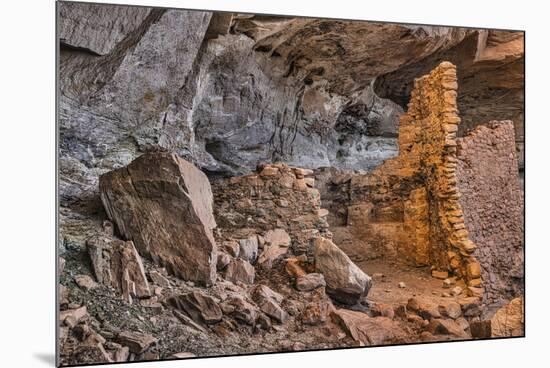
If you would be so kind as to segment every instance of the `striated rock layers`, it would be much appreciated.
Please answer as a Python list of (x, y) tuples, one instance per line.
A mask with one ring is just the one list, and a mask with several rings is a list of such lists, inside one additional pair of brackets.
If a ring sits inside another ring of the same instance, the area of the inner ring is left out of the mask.
[(114, 221), (122, 237), (133, 241), (141, 254), (150, 258), (158, 264), (167, 268), (169, 272), (183, 279), (210, 286), (216, 280), (216, 245), (212, 231), (216, 226), (212, 208), (212, 194), (208, 180), (202, 172), (191, 164), (173, 154), (162, 152), (143, 154), (126, 167), (105, 174), (100, 177), (100, 188), (101, 198), (109, 218)]
[[(461, 61), (472, 57), (459, 46), (467, 41), (481, 39), (485, 31), (460, 28), (402, 25), (385, 23), (246, 15), (92, 4), (76, 4), (60, 2), (59, 7), (60, 68), (59, 99), (60, 152), (60, 192), (62, 206), (94, 200), (99, 174), (127, 165), (141, 153), (161, 147), (175, 152), (213, 176), (224, 176), (249, 173), (261, 162), (284, 162), (295, 166), (312, 168), (328, 166), (357, 170), (370, 170), (388, 158), (397, 155), (397, 127), (403, 104), (397, 96), (402, 84), (392, 82), (391, 73), (404, 74), (408, 67), (415, 70), (405, 81), (422, 74), (418, 66), (436, 60), (454, 50), (452, 61), (460, 66), (461, 75), (476, 76), (468, 85), (470, 111), (485, 108), (477, 99), (477, 84), (491, 92), (498, 83), (498, 92), (490, 106), (495, 111), (518, 110), (518, 101), (512, 98), (522, 85), (522, 73), (514, 73), (513, 83), (507, 85), (508, 67), (521, 64), (523, 53), (520, 47), (523, 41), (521, 33), (502, 34), (489, 31), (474, 63)], [(371, 85), (383, 76), (388, 89)], [(380, 98), (375, 90), (397, 101)]]

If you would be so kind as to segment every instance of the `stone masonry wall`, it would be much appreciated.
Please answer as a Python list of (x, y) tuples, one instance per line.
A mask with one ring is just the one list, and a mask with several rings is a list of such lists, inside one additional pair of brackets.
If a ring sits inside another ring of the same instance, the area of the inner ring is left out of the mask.
[(495, 302), (502, 298), (509, 299), (523, 293), (523, 272), (524, 220), (523, 196), (518, 175), (518, 164), (515, 153), (515, 139), (514, 126), (511, 121), (492, 122), (486, 125), (479, 126), (465, 137), (458, 139), (458, 162), (457, 171), (458, 185), (461, 195), (460, 202), (464, 212), (465, 225), (470, 237), (478, 246), (474, 254), (479, 261), (487, 299)]
[(215, 215), (221, 238), (227, 239), (253, 235), (256, 231), (265, 232), (276, 229), (283, 229), (290, 235), (292, 242), (291, 248), (294, 254), (303, 254), (307, 252), (310, 240), (320, 235), (329, 237), (327, 219), (328, 211), (321, 208), (320, 192), (314, 188), (313, 170), (291, 167), (284, 164), (277, 163), (259, 166), (257, 173), (218, 180), (212, 183), (215, 206)]
[(350, 187), (350, 204), (347, 224), (369, 234), (374, 241), (390, 241), (394, 243), (398, 257), (418, 266), (429, 265), (464, 279), (472, 288), (481, 286), (480, 267), (473, 254), (477, 246), (469, 239), (465, 228), (456, 175), (457, 160), (456, 153), (456, 134), (460, 120), (456, 102), (457, 90), (456, 67), (450, 63), (443, 62), (429, 74), (415, 80), (415, 86), (412, 92), (407, 113), (401, 117), (399, 131), (399, 156), (388, 160), (371, 173), (352, 177)]

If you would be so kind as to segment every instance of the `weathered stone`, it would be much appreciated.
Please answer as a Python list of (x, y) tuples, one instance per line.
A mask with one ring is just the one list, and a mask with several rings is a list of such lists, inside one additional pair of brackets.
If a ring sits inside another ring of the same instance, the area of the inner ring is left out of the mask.
[(448, 278), (448, 273), (447, 271), (443, 271), (433, 270), (432, 273), (432, 277), (443, 280)]
[(265, 243), (264, 248), (258, 259), (258, 263), (264, 267), (271, 268), (273, 261), (286, 254), (291, 243), (290, 237), (286, 231), (282, 229), (275, 229), (267, 232), (264, 237)]
[(382, 317), (371, 318), (367, 314), (360, 312), (342, 309), (337, 309), (332, 313), (332, 317), (353, 339), (367, 345), (382, 345), (386, 344), (397, 343), (404, 340), (405, 336), (405, 332), (393, 321), (388, 318)]
[(491, 337), (524, 336), (524, 305), (523, 298), (515, 298), (506, 305), (497, 311), (491, 320)]
[(129, 347), (125, 346), (119, 348), (114, 352), (113, 356), (113, 360), (116, 362), (124, 362), (128, 361), (128, 360), (130, 353)]
[(131, 352), (135, 354), (141, 354), (157, 341), (153, 336), (135, 332), (125, 331), (120, 333), (117, 337), (117, 342), (123, 345), (128, 347)]
[(207, 331), (203, 326), (197, 323), (192, 319), (183, 313), (177, 310), (173, 310), (173, 313), (176, 318), (184, 325), (193, 329), (201, 332), (206, 333)]
[(150, 296), (151, 293), (142, 262), (140, 257), (136, 250), (132, 241), (112, 240), (103, 236), (89, 238), (86, 243), (96, 277), (99, 282), (113, 287), (120, 293), (126, 301), (131, 303), (134, 297), (140, 298)]
[(93, 4), (78, 4), (66, 3), (60, 6), (59, 29), (61, 42), (66, 45), (79, 49), (87, 50), (97, 55), (105, 55), (112, 51), (119, 42), (125, 37), (135, 31), (150, 13), (151, 9), (145, 7), (141, 8), (119, 5), (121, 6), (96, 6)]
[(154, 298), (140, 300), (140, 304), (141, 306), (150, 310), (156, 313), (160, 313), (162, 312), (164, 308), (163, 308), (162, 304), (157, 301), (156, 297), (152, 297)]
[(235, 283), (240, 282), (247, 284), (253, 284), (255, 276), (255, 270), (253, 266), (248, 262), (242, 259), (232, 259), (229, 264), (225, 269), (224, 277), (228, 280)]
[(169, 288), (171, 285), (170, 281), (164, 276), (159, 272), (155, 270), (149, 272), (149, 276), (151, 279), (153, 283), (160, 286), (165, 288)]
[(330, 312), (332, 311), (333, 307), (331, 303), (327, 301), (317, 301), (308, 304), (300, 315), (300, 319), (304, 324), (309, 325), (320, 325), (326, 322)]
[(327, 286), (323, 275), (319, 273), (310, 273), (296, 278), (296, 289), (300, 291), (311, 291), (317, 288)]
[(217, 270), (221, 270), (225, 269), (232, 259), (232, 257), (226, 253), (222, 252), (218, 252), (217, 255)]
[(212, 194), (207, 176), (190, 163), (173, 154), (163, 152), (145, 153), (126, 167), (101, 175), (99, 183), (102, 202), (109, 218), (115, 222), (121, 235), (127, 239), (132, 239), (140, 253), (152, 258), (155, 262), (160, 263), (176, 276), (205, 285), (211, 285), (215, 280), (215, 264), (216, 246), (212, 232), (216, 225), (212, 211)]
[(354, 304), (358, 302), (367, 295), (372, 283), (371, 278), (367, 275), (352, 262), (347, 255), (328, 239), (317, 237), (314, 242), (314, 247), (315, 269), (324, 276), (327, 287), (327, 292), (331, 297), (340, 302), (346, 304)]
[(456, 280), (450, 278), (446, 278), (443, 282), (443, 287), (445, 288), (449, 288), (453, 285), (456, 284)]
[(236, 259), (239, 255), (240, 250), (240, 246), (238, 242), (234, 241), (226, 241), (222, 243), (222, 248), (230, 255)]
[(250, 325), (254, 325), (258, 315), (258, 311), (256, 307), (242, 298), (243, 297), (232, 297), (226, 302), (234, 307), (232, 314), (234, 318), (246, 324)]
[(455, 302), (449, 302), (447, 303), (439, 306), (440, 313), (444, 316), (448, 317), (452, 319), (456, 319), (460, 317), (462, 314), (461, 305)]
[(238, 257), (247, 261), (247, 262), (254, 263), (258, 255), (258, 239), (256, 235), (253, 235), (248, 238), (239, 240), (239, 253)]
[(428, 301), (423, 300), (415, 297), (409, 299), (406, 307), (408, 311), (413, 311), (423, 318), (427, 320), (435, 318), (441, 318), (441, 315), (439, 311), (438, 306)]
[(190, 293), (177, 295), (170, 297), (166, 301), (169, 305), (185, 313), (195, 321), (195, 322), (205, 324), (213, 324), (219, 322), (222, 318), (223, 313), (215, 300), (211, 296), (195, 291)]
[(288, 317), (288, 315), (279, 305), (275, 300), (270, 298), (268, 299), (264, 299), (260, 304), (260, 310), (270, 317), (274, 319), (280, 323), (284, 322)]
[(267, 299), (271, 299), (280, 304), (283, 300), (284, 296), (272, 290), (272, 289), (265, 285), (259, 285), (253, 289), (252, 293), (252, 297), (255, 302), (260, 303), (265, 300)]
[(78, 322), (87, 316), (87, 310), (86, 306), (82, 306), (74, 309), (69, 309), (59, 312), (59, 318), (60, 322), (70, 327), (74, 327)]
[(285, 269), (286, 271), (290, 276), (295, 277), (300, 277), (306, 275), (306, 271), (301, 267), (300, 262), (297, 258), (290, 258), (286, 260)]
[(450, 292), (452, 296), (457, 296), (461, 294), (463, 290), (462, 287), (458, 286), (457, 286), (453, 288), (452, 288)]
[(79, 287), (83, 289), (88, 290), (93, 289), (97, 287), (97, 284), (90, 276), (86, 275), (78, 275), (74, 277), (74, 280)]
[(468, 338), (468, 336), (460, 326), (459, 324), (452, 320), (446, 319), (432, 319), (429, 324), (427, 330), (431, 333), (435, 335), (441, 334), (446, 335), (453, 335), (459, 338)]

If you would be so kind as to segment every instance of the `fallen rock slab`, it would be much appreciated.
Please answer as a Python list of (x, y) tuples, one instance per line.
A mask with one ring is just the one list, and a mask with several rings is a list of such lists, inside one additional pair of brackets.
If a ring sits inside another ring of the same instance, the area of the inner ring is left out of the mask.
[(165, 266), (169, 272), (185, 280), (196, 282), (202, 285), (210, 285), (215, 282), (216, 272), (216, 246), (212, 231), (216, 226), (212, 210), (212, 194), (210, 184), (205, 174), (190, 163), (173, 154), (165, 152), (152, 152), (144, 154), (133, 161), (127, 166), (102, 175), (99, 181), (101, 199), (108, 216), (116, 225), (121, 235), (126, 239), (134, 241), (136, 247), (142, 255), (149, 257), (157, 264)]
[(166, 300), (167, 304), (183, 312), (196, 322), (204, 324), (212, 324), (221, 321), (223, 315), (222, 311), (215, 300), (211, 297), (198, 291), (194, 291), (190, 293), (172, 296)]
[(323, 274), (327, 287), (327, 293), (335, 300), (344, 304), (348, 304), (352, 305), (357, 303), (367, 295), (372, 284), (371, 278), (352, 262), (348, 256), (331, 241), (321, 237), (317, 237), (314, 241), (314, 250), (315, 268), (317, 272)]
[(342, 309), (337, 309), (331, 315), (335, 323), (339, 324), (350, 337), (359, 342), (366, 345), (381, 345), (404, 342), (406, 336), (405, 331), (398, 326), (397, 323), (386, 317), (369, 317), (366, 313)]
[(232, 309), (230, 313), (235, 319), (249, 325), (254, 325), (259, 313), (255, 305), (248, 302), (241, 297), (235, 296), (226, 301), (226, 304), (230, 305)]
[(171, 284), (169, 280), (159, 272), (155, 270), (149, 272), (149, 276), (153, 283), (162, 287), (167, 288), (171, 286)]
[(280, 323), (284, 322), (288, 317), (288, 315), (280, 306), (275, 300), (268, 298), (270, 299), (265, 299), (261, 302), (260, 306), (260, 310), (268, 316)]
[(117, 337), (117, 342), (123, 345), (128, 347), (131, 352), (135, 354), (140, 354), (147, 350), (151, 345), (157, 341), (153, 336), (146, 334), (128, 331), (125, 331), (120, 333)]
[(247, 284), (253, 284), (255, 277), (255, 270), (253, 266), (248, 262), (242, 259), (232, 259), (225, 269), (225, 278), (230, 281), (234, 283), (241, 282)]
[(86, 243), (94, 271), (97, 281), (106, 285), (111, 286), (121, 293), (124, 299), (130, 303), (134, 297), (140, 298), (149, 297), (151, 293), (144, 269), (141, 259), (134, 246), (133, 242), (129, 241), (114, 240), (104, 236), (96, 236), (88, 239)]

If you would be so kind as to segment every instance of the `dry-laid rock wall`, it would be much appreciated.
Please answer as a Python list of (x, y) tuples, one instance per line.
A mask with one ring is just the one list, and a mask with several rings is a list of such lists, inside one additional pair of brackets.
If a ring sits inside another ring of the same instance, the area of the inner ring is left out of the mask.
[(496, 301), (519, 295), (523, 292), (523, 282), (524, 210), (524, 199), (517, 171), (518, 164), (514, 150), (515, 141), (514, 126), (511, 121), (493, 122), (480, 126), (458, 141), (457, 183), (461, 194), (460, 202), (464, 212), (465, 225), (470, 237), (478, 246), (474, 254), (481, 264), (481, 271), (488, 301)]
[(456, 104), (457, 88), (456, 67), (450, 63), (443, 62), (427, 75), (415, 80), (415, 87), (412, 91), (407, 113), (401, 117), (399, 131), (399, 156), (389, 160), (369, 174), (352, 176), (350, 186), (350, 205), (348, 209), (348, 224), (375, 242), (390, 243), (396, 257), (417, 265), (430, 265), (441, 270), (447, 271), (467, 280), (470, 286), (481, 286), (479, 265), (472, 254), (477, 247), (468, 237), (468, 232), (465, 228), (456, 175), (457, 160), (456, 155), (456, 134), (460, 120)]
[(292, 241), (292, 248), (295, 254), (302, 254), (307, 251), (311, 240), (318, 236), (327, 234), (328, 224), (326, 220), (329, 211), (321, 208), (321, 202), (319, 192), (314, 186), (313, 171), (306, 169), (290, 167), (284, 164), (261, 165), (257, 173), (219, 180), (212, 183), (212, 188), (214, 195), (216, 221), (222, 234), (222, 239), (244, 237), (259, 231), (263, 233), (271, 230), (282, 229), (288, 233)]

